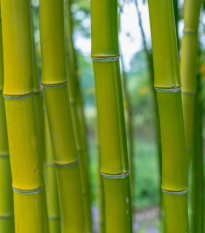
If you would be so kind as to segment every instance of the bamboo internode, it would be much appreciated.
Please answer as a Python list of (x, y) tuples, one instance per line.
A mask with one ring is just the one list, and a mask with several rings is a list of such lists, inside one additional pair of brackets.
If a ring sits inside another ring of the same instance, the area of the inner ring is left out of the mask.
[(62, 232), (66, 233), (70, 232), (83, 233), (85, 232), (83, 200), (80, 171), (78, 160), (78, 155), (75, 141), (70, 108), (68, 91), (66, 67), (65, 46), (64, 23), (64, 0), (54, 0), (50, 1), (44, 0), (40, 0), (40, 22), (42, 63), (42, 83), (44, 87), (44, 93), (46, 104), (46, 108), (53, 146), (54, 152), (54, 162), (56, 166), (60, 204), (62, 220)]
[(22, 0), (17, 2), (10, 0), (2, 0), (2, 17), (4, 64), (4, 94), (6, 109), (7, 123), (10, 155), (12, 176), (12, 182), (14, 193), (15, 227), (15, 232), (20, 233), (35, 232), (43, 233), (45, 225), (45, 212), (43, 208), (43, 203), (42, 180), (39, 165), (39, 151), (37, 139), (37, 134), (35, 112), (33, 97), (33, 72), (31, 16), (30, 7), (30, 1)]
[(102, 1), (98, 0), (91, 0), (91, 21), (92, 55), (95, 81), (98, 117), (99, 136), (101, 156), (101, 170), (103, 177), (105, 195), (106, 233), (125, 233), (132, 232), (132, 217), (131, 204), (130, 187), (128, 167), (128, 162), (126, 136), (122, 96), (122, 92), (120, 76), (119, 55), (117, 16), (117, 0), (112, 1), (106, 0)]
[(162, 152), (162, 179), (163, 203), (165, 218), (164, 225), (166, 233), (174, 233), (188, 232), (188, 221), (187, 198), (188, 185), (187, 182), (187, 160), (185, 150), (185, 144), (182, 107), (181, 94), (180, 79), (178, 59), (177, 44), (172, 0), (148, 0), (149, 6), (152, 39), (154, 62), (154, 84), (156, 89), (158, 101), (160, 121)]

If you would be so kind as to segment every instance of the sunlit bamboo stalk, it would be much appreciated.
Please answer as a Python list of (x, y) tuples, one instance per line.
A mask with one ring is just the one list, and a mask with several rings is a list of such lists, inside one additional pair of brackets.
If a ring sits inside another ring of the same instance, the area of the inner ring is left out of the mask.
[(106, 233), (128, 233), (132, 232), (132, 220), (131, 201), (127, 149), (125, 126), (121, 82), (120, 78), (119, 55), (118, 36), (117, 13), (117, 0), (91, 0), (91, 23), (92, 55), (95, 79), (96, 95), (98, 115), (98, 120), (99, 136), (101, 155), (101, 172), (103, 176), (105, 199)]
[(181, 91), (178, 58), (176, 34), (174, 19), (173, 5), (172, 0), (148, 0), (150, 17), (151, 30), (154, 62), (154, 84), (157, 94), (159, 110), (162, 151), (162, 183), (163, 199), (164, 221), (164, 232), (169, 233), (176, 233), (189, 232), (188, 221), (187, 194), (188, 189), (187, 174), (187, 160), (185, 150), (184, 125), (183, 118), (181, 96)]
[(87, 149), (84, 145), (85, 138), (83, 138), (84, 135), (81, 128), (81, 125), (84, 124), (83, 119), (83, 114), (80, 110), (82, 107), (78, 100), (81, 96), (79, 82), (78, 78), (76, 60), (76, 56), (74, 47), (73, 42), (73, 24), (71, 8), (72, 3), (71, 0), (65, 0), (65, 27), (66, 37), (67, 65), (67, 69), (69, 80), (69, 94), (71, 109), (73, 123), (75, 136), (76, 140), (78, 153), (80, 161), (80, 168), (82, 181), (83, 193), (83, 201), (84, 205), (85, 217), (86, 229), (88, 233), (92, 233), (92, 220), (91, 211), (89, 179), (88, 168), (88, 156)]
[(33, 92), (33, 69), (32, 46), (31, 11), (30, 1), (24, 0), (17, 1), (9, 0), (2, 0), (2, 18), (3, 40), (4, 66), (4, 95), (6, 110), (6, 116), (8, 132), (9, 146), (11, 164), (12, 178), (12, 182), (14, 193), (15, 233), (41, 233), (45, 232), (45, 217), (42, 181), (41, 172), (39, 166), (39, 150), (37, 138), (37, 133)]
[(0, 232), (5, 233), (14, 233), (14, 218), (13, 201), (12, 182), (11, 177), (10, 162), (8, 144), (7, 128), (6, 124), (5, 105), (3, 97), (3, 90), (4, 76), (3, 61), (2, 38), (2, 31), (1, 22), (0, 24)]
[(44, 92), (49, 126), (54, 152), (54, 162), (56, 166), (57, 172), (58, 187), (60, 203), (60, 207), (62, 220), (62, 233), (85, 233), (84, 213), (83, 204), (83, 197), (81, 181), (78, 155), (75, 141), (70, 109), (69, 100), (66, 67), (65, 45), (64, 24), (64, 0), (40, 0), (40, 23), (41, 43), (42, 65), (42, 83), (44, 87)]

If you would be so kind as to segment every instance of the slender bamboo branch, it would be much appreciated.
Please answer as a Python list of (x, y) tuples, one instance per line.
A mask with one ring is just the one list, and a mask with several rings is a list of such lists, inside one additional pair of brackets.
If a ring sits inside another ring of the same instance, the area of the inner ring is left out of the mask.
[(154, 76), (155, 74), (154, 84), (157, 94), (159, 109), (160, 123), (162, 152), (162, 189), (163, 193), (164, 225), (166, 233), (176, 233), (189, 232), (188, 223), (187, 192), (188, 189), (185, 144), (181, 95), (181, 89), (178, 60), (178, 56), (175, 25), (174, 20), (173, 4), (171, 0), (148, 0), (149, 8), (151, 29), (154, 63)]
[(87, 232), (90, 233), (92, 232), (92, 218), (91, 214), (90, 195), (89, 175), (88, 172), (88, 154), (87, 147), (84, 145), (86, 138), (83, 138), (84, 134), (81, 127), (84, 124), (83, 119), (84, 118), (82, 110), (79, 114), (79, 111), (82, 107), (81, 102), (80, 105), (78, 99), (82, 100), (77, 71), (76, 56), (74, 47), (73, 42), (73, 23), (71, 9), (72, 4), (71, 0), (65, 0), (65, 25), (67, 52), (67, 70), (69, 77), (69, 94), (71, 109), (74, 130), (77, 146), (80, 162), (80, 166), (81, 174), (83, 189), (83, 198), (85, 215), (86, 229)]
[(43, 206), (44, 199), (41, 172), (39, 164), (39, 150), (37, 137), (37, 133), (33, 92), (33, 70), (32, 39), (31, 16), (31, 10), (30, 1), (24, 0), (17, 1), (9, 0), (2, 0), (2, 17), (3, 39), (4, 63), (5, 80), (4, 84), (4, 97), (5, 101), (10, 155), (12, 176), (12, 182), (14, 193), (15, 227), (15, 233), (35, 232), (42, 233), (46, 230), (45, 217), (45, 210)]
[(126, 137), (121, 83), (120, 77), (119, 56), (118, 34), (117, 15), (117, 0), (91, 0), (91, 23), (92, 55), (95, 81), (98, 119), (99, 137), (101, 153), (101, 172), (103, 176), (105, 195), (106, 233), (132, 233), (132, 218), (131, 203), (130, 186), (128, 166), (128, 159)]
[(41, 43), (42, 65), (42, 83), (44, 87), (44, 91), (49, 127), (51, 134), (54, 152), (54, 162), (56, 166), (57, 172), (58, 187), (62, 220), (62, 233), (84, 233), (85, 229), (83, 201), (83, 194), (81, 182), (79, 162), (77, 149), (75, 141), (75, 137), (72, 122), (69, 99), (67, 78), (66, 65), (65, 43), (64, 22), (64, 0), (40, 0), (40, 21)]

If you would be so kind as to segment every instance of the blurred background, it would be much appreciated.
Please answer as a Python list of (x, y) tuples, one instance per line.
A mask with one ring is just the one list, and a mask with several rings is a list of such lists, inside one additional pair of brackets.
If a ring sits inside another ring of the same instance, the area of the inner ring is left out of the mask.
[[(157, 135), (157, 125), (154, 98), (152, 86), (152, 78), (150, 74), (150, 66), (147, 54), (151, 55), (151, 39), (148, 6), (147, 0), (119, 0), (119, 34), (120, 48), (122, 56), (122, 72), (124, 71), (126, 82), (126, 91), (123, 82), (124, 103), (127, 128), (129, 117), (129, 106), (131, 110), (133, 133), (134, 182), (133, 193), (134, 217), (133, 226), (134, 232), (143, 233), (155, 233), (160, 232), (161, 225), (159, 208), (160, 204), (160, 168), (159, 151)], [(97, 115), (95, 101), (95, 87), (92, 67), (90, 31), (91, 27), (90, 14), (90, 0), (75, 0), (72, 5), (72, 9), (74, 24), (74, 43), (77, 54), (78, 69), (83, 97), (87, 129), (87, 137), (89, 148), (90, 178), (92, 201), (92, 207), (95, 233), (97, 232), (98, 204), (97, 200), (98, 158), (98, 152), (96, 142), (97, 133), (96, 129), (97, 121)], [(204, 62), (204, 54), (205, 40), (204, 31), (205, 19), (204, 12), (202, 11), (199, 30), (200, 50), (198, 61), (199, 71), (202, 78), (202, 88), (204, 85), (204, 73), (205, 69)], [(38, 64), (38, 71), (41, 72), (40, 44), (39, 21), (39, 0), (33, 0), (33, 13)], [(179, 44), (183, 34), (183, 12), (184, 0), (178, 1), (178, 22)], [(127, 103), (126, 92), (129, 97), (129, 103)], [(203, 98), (205, 103), (205, 92), (203, 91)], [(180, 48), (179, 50), (179, 60), (180, 58)]]

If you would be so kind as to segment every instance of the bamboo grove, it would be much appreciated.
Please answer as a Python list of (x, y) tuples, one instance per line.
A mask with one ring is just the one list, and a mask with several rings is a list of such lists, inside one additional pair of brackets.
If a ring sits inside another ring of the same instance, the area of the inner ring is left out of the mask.
[[(95, 145), (97, 192), (96, 190), (98, 214), (96, 231), (94, 227), (96, 219), (93, 213), (93, 185), (91, 181), (92, 163), (86, 117), (86, 110), (79, 65), (79, 52), (76, 48), (75, 26), (76, 2), (71, 0), (40, 0), (37, 6), (39, 26), (39, 42), (37, 43), (33, 9), (31, 0), (0, 0), (0, 184), (0, 233), (128, 233), (141, 232), (134, 229), (138, 209), (134, 209), (136, 185), (136, 173), (135, 160), (139, 158), (135, 148), (134, 108), (129, 90), (128, 77), (121, 46), (119, 46), (120, 16), (123, 11), (123, 3), (116, 0), (90, 0), (89, 5), (91, 51), (90, 55), (93, 70), (97, 121), (91, 122), (95, 129), (93, 144)], [(199, 42), (200, 15), (203, 9), (202, 2), (198, 0), (185, 0), (183, 12), (184, 31), (181, 39), (179, 31), (179, 4), (177, 0), (147, 0), (150, 21), (152, 50), (149, 49), (143, 22), (143, 15), (140, 11), (140, 0), (130, 0), (135, 7), (146, 61), (154, 115), (156, 144), (159, 166), (158, 165), (159, 180), (161, 188), (157, 191), (159, 196), (160, 220), (159, 232), (168, 233), (204, 233), (204, 180), (203, 129), (203, 94), (202, 75), (203, 58)]]

